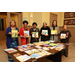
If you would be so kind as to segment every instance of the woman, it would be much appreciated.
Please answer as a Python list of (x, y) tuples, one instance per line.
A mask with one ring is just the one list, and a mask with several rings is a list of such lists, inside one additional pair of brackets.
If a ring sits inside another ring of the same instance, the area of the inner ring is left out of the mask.
[[(50, 40), (54, 40), (55, 42), (59, 42), (59, 32), (60, 34), (59, 27), (57, 25), (57, 21), (55, 19), (52, 23), (52, 26), (50, 27), (51, 31), (51, 35)], [(52, 31), (56, 31), (53, 33), (52, 35)]]
[[(31, 43), (35, 42), (39, 42), (39, 30), (40, 29), (36, 28), (37, 24), (35, 21), (32, 25), (34, 27), (30, 29), (31, 41)], [(36, 32), (36, 33), (35, 34), (35, 32)]]
[[(5, 34), (7, 37), (6, 44), (7, 48), (12, 48), (19, 45), (18, 41), (18, 37), (19, 31), (17, 27), (16, 28), (16, 23), (13, 19), (10, 23), (10, 27), (8, 27)], [(8, 60), (11, 62), (14, 60), (9, 56), (8, 55)], [(12, 36), (13, 34), (12, 30), (13, 31), (14, 30), (18, 32), (14, 33), (15, 35), (16, 33), (17, 37), (16, 36)]]
[[(69, 39), (71, 36), (71, 34), (69, 30), (67, 30), (67, 25), (65, 25), (64, 24), (63, 29), (60, 33), (60, 42), (63, 43), (69, 43)], [(67, 58), (68, 56), (68, 48), (67, 48), (63, 50), (63, 56), (64, 54)], [(62, 36), (63, 34), (64, 38)]]
[(50, 34), (51, 32), (49, 26), (48, 28), (46, 21), (45, 23), (44, 21), (43, 26), (40, 31), (41, 39), (41, 41), (45, 41), (50, 40)]
[(29, 29), (27, 28), (28, 24), (28, 21), (23, 21), (24, 28), (23, 26), (20, 30), (21, 43), (21, 45), (25, 45), (29, 43)]

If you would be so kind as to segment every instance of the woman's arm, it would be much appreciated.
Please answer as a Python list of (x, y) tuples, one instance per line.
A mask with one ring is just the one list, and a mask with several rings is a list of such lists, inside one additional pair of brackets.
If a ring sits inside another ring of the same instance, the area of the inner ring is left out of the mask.
[(10, 31), (9, 27), (8, 27), (5, 34), (6, 36), (10, 36), (12, 33)]

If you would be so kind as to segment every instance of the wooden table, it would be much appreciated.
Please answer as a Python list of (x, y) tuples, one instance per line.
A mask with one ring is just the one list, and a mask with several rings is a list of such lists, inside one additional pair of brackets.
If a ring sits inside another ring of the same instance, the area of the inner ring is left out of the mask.
[[(32, 58), (24, 62), (32, 62), (36, 61), (36, 62), (40, 59), (41, 61), (42, 58), (46, 58), (55, 62), (61, 62), (62, 60), (62, 53), (63, 49), (60, 51), (58, 51), (54, 49), (49, 49), (48, 52), (53, 53), (51, 55), (47, 55), (39, 58), (38, 59), (34, 58)], [(20, 61), (16, 59), (17, 58), (12, 55), (16, 53), (21, 53), (19, 54), (24, 55), (25, 54), (30, 55), (28, 54), (23, 51), (24, 52), (20, 51), (19, 52), (18, 48), (13, 48), (16, 49), (18, 50), (18, 51), (14, 53), (8, 53), (5, 51), (15, 62), (20, 62)], [(70, 45), (68, 45), (64, 43), (60, 43), (64, 45), (64, 49), (68, 47)], [(32, 50), (34, 47), (36, 49), (34, 45), (32, 48), (31, 46)]]

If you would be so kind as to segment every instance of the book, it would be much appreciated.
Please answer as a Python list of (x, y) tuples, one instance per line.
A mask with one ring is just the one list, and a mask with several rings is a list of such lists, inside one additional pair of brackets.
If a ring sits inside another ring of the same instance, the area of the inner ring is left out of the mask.
[(15, 58), (17, 59), (21, 62), (27, 61), (27, 60), (31, 59), (31, 57), (25, 54), (26, 55), (22, 55)]
[(45, 41), (44, 44), (49, 44), (50, 42), (49, 41)]
[(18, 51), (17, 50), (12, 48), (8, 48), (10, 49), (5, 49), (3, 50), (9, 53), (13, 53)]
[(30, 50), (25, 51), (26, 53), (30, 55), (36, 53), (40, 51), (36, 49), (32, 49)]
[(39, 49), (43, 47), (40, 46), (34, 46)]
[(38, 32), (31, 32), (33, 33), (32, 36), (33, 38), (38, 37), (39, 37), (38, 34)]
[(16, 53), (12, 55), (15, 57), (21, 56), (21, 54), (20, 53)]
[(52, 54), (52, 53), (45, 51), (41, 51), (43, 52), (36, 53), (42, 56), (48, 55)]
[(30, 55), (31, 54), (36, 53), (34, 51), (29, 50), (25, 51), (25, 52)]
[(36, 58), (36, 59), (42, 56), (36, 53), (35, 53), (31, 55), (32, 58)]
[(17, 38), (18, 36), (18, 30), (14, 30), (10, 31), (12, 32), (12, 38)]
[(51, 34), (56, 34), (57, 32), (57, 30), (51, 30)]
[(62, 33), (61, 32), (61, 37), (62, 39), (66, 39), (66, 34)]
[(38, 42), (39, 43), (34, 43), (34, 45), (41, 46), (39, 45), (43, 45), (42, 44)]
[(25, 48), (29, 48), (31, 46), (27, 45), (21, 45)]
[(16, 48), (21, 49), (19, 48), (24, 48), (22, 45), (20, 46), (16, 46)]
[(48, 34), (48, 30), (42, 30), (43, 35)]
[(54, 43), (50, 43), (49, 46), (56, 46), (58, 44)]
[(46, 47), (50, 46), (45, 44), (42, 46)]
[(20, 48), (17, 50), (21, 51), (25, 51), (27, 49), (23, 48)]
[(49, 50), (49, 48), (47, 47), (42, 47), (43, 50)]
[(24, 31), (24, 36), (29, 37), (29, 31)]

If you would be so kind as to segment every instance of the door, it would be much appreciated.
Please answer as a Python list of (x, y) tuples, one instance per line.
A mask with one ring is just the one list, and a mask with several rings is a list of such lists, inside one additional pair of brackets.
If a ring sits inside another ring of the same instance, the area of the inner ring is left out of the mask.
[(5, 34), (6, 30), (6, 17), (0, 17), (0, 40), (5, 40), (6, 38)]
[[(7, 12), (8, 24), (9, 27), (10, 25), (10, 23), (8, 23), (12, 20), (15, 20), (16, 24), (16, 26), (20, 31), (20, 29), (22, 26), (22, 12)], [(20, 37), (18, 37), (19, 41), (19, 45), (21, 45), (21, 41)]]
[(58, 21), (57, 20), (57, 14), (51, 13), (50, 14), (50, 26), (52, 26), (53, 19), (54, 20)]

